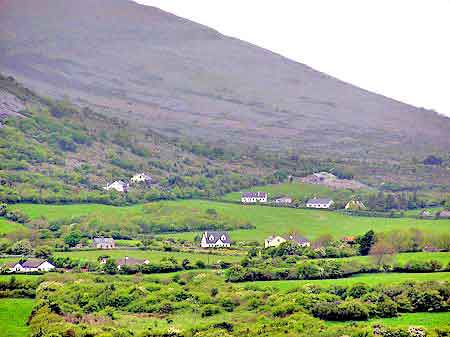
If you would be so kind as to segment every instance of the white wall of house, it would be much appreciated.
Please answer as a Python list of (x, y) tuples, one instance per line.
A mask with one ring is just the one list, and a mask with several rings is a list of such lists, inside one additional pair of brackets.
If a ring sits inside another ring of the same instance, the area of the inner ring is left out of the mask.
[(329, 209), (334, 203), (335, 202), (331, 201), (327, 203), (307, 203), (307, 208), (325, 209)]
[(241, 202), (244, 203), (258, 203), (256, 202), (263, 203), (267, 203), (267, 196), (265, 197), (241, 197)]
[(281, 244), (287, 240), (280, 236), (277, 236), (273, 238), (269, 238), (265, 240), (265, 248), (273, 247), (277, 247)]
[(38, 270), (47, 272), (52, 270), (56, 267), (47, 261), (46, 261), (44, 262), (37, 268)]

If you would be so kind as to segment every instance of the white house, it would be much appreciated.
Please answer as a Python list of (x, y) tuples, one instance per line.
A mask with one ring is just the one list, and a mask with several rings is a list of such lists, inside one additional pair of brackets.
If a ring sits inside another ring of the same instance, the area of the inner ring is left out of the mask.
[(125, 258), (117, 260), (117, 267), (119, 270), (124, 266), (133, 266), (146, 265), (150, 263), (150, 261), (146, 259), (137, 259), (126, 256)]
[(113, 238), (107, 238), (99, 237), (93, 239), (93, 247), (99, 249), (114, 249), (115, 247), (115, 242)]
[(229, 236), (227, 232), (221, 232), (215, 231), (211, 232), (205, 231), (202, 236), (201, 243), (201, 247), (204, 248), (228, 247), (232, 246), (231, 245), (231, 241)]
[(286, 242), (286, 239), (280, 236), (276, 236), (272, 235), (265, 239), (264, 244), (265, 248), (273, 247), (277, 247), (284, 242)]
[(145, 173), (135, 174), (131, 179), (131, 182), (136, 183), (145, 183), (150, 184), (152, 181), (153, 180), (151, 176), (150, 176)]
[(127, 192), (129, 187), (130, 186), (126, 183), (120, 180), (121, 181), (116, 181), (112, 183), (103, 188), (108, 191), (111, 190), (115, 190), (119, 192)]
[(278, 204), (291, 204), (293, 201), (293, 199), (289, 197), (283, 197), (275, 199), (275, 203)]
[(55, 266), (46, 260), (40, 259), (30, 259), (20, 263), (20, 262), (9, 264), (9, 272), (23, 273), (40, 271), (45, 272), (51, 271), (51, 270), (55, 269)]
[(241, 202), (244, 203), (267, 203), (268, 195), (266, 192), (243, 192), (241, 195)]
[(334, 201), (330, 199), (326, 198), (322, 199), (323, 198), (314, 198), (309, 200), (308, 199), (306, 206), (308, 208), (323, 209), (327, 209), (331, 208), (334, 204)]

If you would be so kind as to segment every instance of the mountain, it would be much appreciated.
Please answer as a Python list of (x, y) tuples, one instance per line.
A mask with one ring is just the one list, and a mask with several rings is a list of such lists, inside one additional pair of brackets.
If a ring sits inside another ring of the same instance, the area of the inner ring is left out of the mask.
[[(0, 0), (0, 72), (13, 76), (29, 87), (52, 97), (68, 96), (78, 104), (87, 105), (108, 116), (118, 116), (143, 128), (151, 128), (171, 137), (188, 138), (233, 146), (258, 146), (267, 149), (284, 150), (289, 149), (310, 155), (372, 160), (385, 159), (392, 160), (435, 152), (447, 151), (450, 146), (450, 119), (433, 112), (418, 108), (363, 90), (306, 66), (245, 42), (225, 36), (214, 30), (167, 13), (159, 9), (124, 0), (89, 0), (73, 1), (51, 0)], [(416, 80), (412, 68), (410, 80)]]

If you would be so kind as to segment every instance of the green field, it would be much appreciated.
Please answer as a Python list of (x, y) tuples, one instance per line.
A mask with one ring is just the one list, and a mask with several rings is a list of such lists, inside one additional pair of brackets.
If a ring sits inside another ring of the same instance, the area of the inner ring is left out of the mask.
[[(173, 208), (173, 216), (177, 218), (177, 213), (187, 209), (204, 212), (208, 209), (215, 209), (218, 213), (250, 222), (257, 229), (247, 230), (236, 230), (231, 233), (232, 240), (257, 240), (261, 242), (268, 236), (275, 233), (282, 234), (286, 232), (295, 230), (312, 239), (322, 234), (328, 233), (337, 238), (347, 235), (359, 235), (370, 229), (380, 232), (415, 228), (430, 232), (445, 233), (450, 231), (450, 220), (422, 220), (410, 218), (383, 218), (355, 217), (329, 211), (268, 207), (233, 204), (201, 200), (181, 200), (165, 202), (167, 206)], [(90, 204), (58, 206), (52, 205), (20, 204), (13, 206), (21, 209), (32, 218), (38, 218), (43, 216), (50, 220), (79, 217), (85, 215), (95, 215), (100, 219), (104, 217), (130, 217), (134, 215), (143, 215), (143, 205), (137, 205), (129, 207), (119, 207)], [(192, 240), (197, 233), (170, 233), (163, 236), (175, 237)]]
[(22, 225), (18, 223), (12, 222), (0, 217), (0, 235), (9, 233), (18, 230), (22, 230), (26, 228)]
[[(414, 253), (402, 253), (396, 254), (392, 262), (393, 263), (397, 263), (403, 265), (408, 262), (413, 261), (421, 261), (425, 262), (427, 261), (434, 260), (438, 261), (444, 265), (442, 266), (447, 266), (450, 262), (450, 252), (433, 252), (435, 253), (427, 252), (418, 252)], [(363, 263), (369, 263), (372, 257), (366, 256), (356, 256), (354, 257), (338, 259), (341, 261), (357, 261)]]
[(26, 323), (29, 316), (32, 310), (34, 304), (34, 300), (30, 299), (0, 299), (0, 336), (11, 337), (24, 337), (28, 335), (29, 329)]
[(243, 286), (247, 286), (249, 285), (264, 288), (273, 288), (281, 290), (288, 290), (309, 284), (315, 285), (328, 286), (336, 285), (349, 286), (358, 283), (364, 283), (371, 286), (379, 284), (390, 284), (401, 283), (409, 281), (450, 281), (450, 272), (438, 272), (436, 273), (389, 273), (367, 274), (359, 274), (349, 278), (318, 280), (310, 280), (266, 281), (244, 282), (238, 285)]
[(213, 254), (178, 252), (148, 251), (138, 250), (97, 250), (95, 251), (82, 251), (60, 252), (55, 252), (54, 255), (57, 256), (69, 257), (73, 259), (79, 259), (87, 261), (97, 261), (99, 256), (108, 256), (114, 259), (124, 258), (126, 256), (141, 259), (147, 259), (151, 262), (159, 263), (164, 258), (172, 257), (180, 262), (184, 259), (189, 259), (193, 263), (199, 260), (208, 263), (213, 264), (219, 261), (230, 262), (237, 262), (242, 260), (243, 256), (239, 256), (222, 254), (219, 255)]

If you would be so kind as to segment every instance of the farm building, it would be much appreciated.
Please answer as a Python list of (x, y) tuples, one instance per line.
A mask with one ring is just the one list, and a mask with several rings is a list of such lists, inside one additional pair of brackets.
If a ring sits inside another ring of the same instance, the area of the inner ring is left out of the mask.
[(119, 270), (124, 266), (136, 266), (149, 264), (149, 260), (145, 259), (137, 259), (126, 256), (125, 258), (117, 260), (117, 265)]
[(94, 238), (93, 241), (93, 247), (99, 249), (114, 249), (115, 247), (115, 242), (113, 238)]
[(450, 210), (444, 210), (438, 213), (438, 217), (442, 219), (450, 219)]
[(43, 272), (47, 272), (55, 269), (55, 266), (46, 260), (42, 259), (29, 259), (23, 262), (21, 262), (11, 263), (7, 265), (9, 268), (9, 272), (23, 273), (32, 272), (42, 271)]
[(126, 183), (120, 180), (121, 181), (116, 181), (112, 183), (103, 188), (108, 191), (113, 190), (117, 191), (118, 192), (127, 192), (129, 188), (129, 185)]
[(351, 200), (346, 204), (345, 209), (350, 211), (365, 210), (366, 208), (366, 207), (363, 202), (362, 202), (358, 200)]
[(265, 240), (264, 244), (265, 248), (274, 247), (278, 247), (281, 243), (286, 242), (286, 239), (280, 236), (278, 236), (272, 235), (265, 239)]
[(151, 179), (153, 178), (145, 173), (135, 174), (131, 179), (131, 182), (136, 183), (142, 183), (151, 184), (153, 179)]
[(334, 205), (334, 201), (332, 199), (324, 198), (315, 198), (308, 200), (306, 206), (307, 208), (324, 209), (329, 209)]
[(285, 205), (292, 204), (293, 200), (292, 198), (288, 197), (282, 197), (278, 198), (274, 200), (275, 204), (282, 204), (280, 205), (284, 204)]
[(231, 241), (229, 236), (227, 232), (217, 232), (219, 231), (209, 232), (207, 231), (203, 233), (201, 241), (201, 247), (204, 248), (228, 247), (232, 246), (231, 245)]
[(311, 245), (310, 241), (306, 238), (300, 235), (295, 233), (291, 233), (282, 237), (287, 241), (290, 241), (297, 244), (302, 247), (308, 247)]
[(241, 202), (244, 203), (266, 203), (268, 199), (268, 194), (265, 192), (245, 192), (241, 194)]

